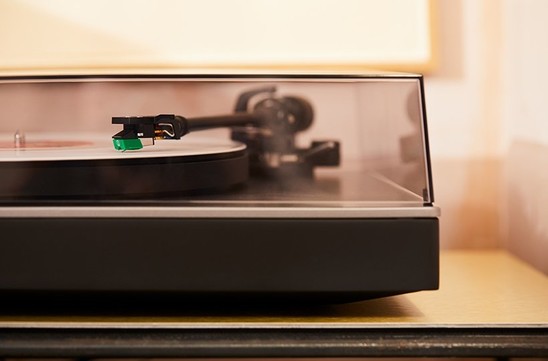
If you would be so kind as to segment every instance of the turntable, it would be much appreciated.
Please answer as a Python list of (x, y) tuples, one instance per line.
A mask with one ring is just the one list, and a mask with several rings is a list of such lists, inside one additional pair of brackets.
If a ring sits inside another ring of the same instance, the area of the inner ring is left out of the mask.
[(438, 288), (438, 208), (434, 206), (422, 76), (409, 74), (308, 74), (263, 74), (202, 75), (182, 74), (27, 76), (3, 77), (0, 82), (0, 106), (2, 113), (0, 144), (0, 294), (5, 297), (52, 296), (149, 295), (194, 300), (222, 299), (348, 301)]

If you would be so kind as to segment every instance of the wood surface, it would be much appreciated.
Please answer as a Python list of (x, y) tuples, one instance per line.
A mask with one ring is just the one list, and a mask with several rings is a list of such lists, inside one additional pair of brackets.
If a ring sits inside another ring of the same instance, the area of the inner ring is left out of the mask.
[(131, 311), (96, 313), (81, 309), (75, 313), (61, 313), (45, 309), (40, 312), (18, 313), (8, 309), (0, 310), (0, 327), (7, 328), (111, 328), (115, 329), (188, 328), (194, 329), (229, 328), (387, 328), (455, 328), (481, 328), (548, 328), (548, 277), (503, 250), (483, 251), (450, 251), (441, 252), (441, 286), (439, 290), (383, 298), (341, 305), (313, 306), (225, 307), (221, 305), (213, 307), (192, 307), (148, 308), (138, 311), (131, 307)]

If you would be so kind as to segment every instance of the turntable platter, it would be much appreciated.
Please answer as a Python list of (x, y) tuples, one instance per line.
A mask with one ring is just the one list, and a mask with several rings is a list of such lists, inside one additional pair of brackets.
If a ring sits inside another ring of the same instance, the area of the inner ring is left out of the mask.
[(94, 136), (62, 135), (29, 135), (23, 146), (13, 146), (13, 136), (0, 136), (0, 197), (10, 199), (54, 197), (117, 197), (197, 192), (203, 190), (222, 190), (246, 181), (248, 177), (248, 163), (245, 145), (235, 142), (209, 138), (189, 137), (183, 141), (167, 141), (136, 151), (121, 152), (114, 150), (109, 136)]

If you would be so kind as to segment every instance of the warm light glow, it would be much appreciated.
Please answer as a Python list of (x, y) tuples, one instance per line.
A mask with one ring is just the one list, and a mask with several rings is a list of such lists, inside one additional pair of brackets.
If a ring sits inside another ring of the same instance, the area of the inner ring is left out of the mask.
[(49, 1), (29, 0), (16, 0), (0, 2), (0, 34), (11, 34), (0, 38), (0, 68), (6, 69), (128, 67), (262, 66), (267, 67), (286, 66), (382, 66), (423, 67), (431, 61), (430, 16), (430, 4), (428, 0), (279, 0), (233, 0), (227, 1), (199, 0), (163, 0), (157, 1), (137, 0), (53, 0)]

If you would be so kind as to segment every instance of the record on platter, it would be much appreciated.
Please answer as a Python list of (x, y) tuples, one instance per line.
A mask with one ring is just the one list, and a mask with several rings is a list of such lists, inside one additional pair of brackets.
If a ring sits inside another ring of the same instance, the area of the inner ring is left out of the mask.
[(120, 152), (113, 148), (110, 136), (90, 136), (45, 134), (39, 135), (27, 135), (23, 144), (15, 142), (13, 135), (0, 135), (0, 198), (9, 199), (56, 197), (97, 197), (153, 195), (196, 192), (210, 190), (222, 190), (247, 181), (249, 169), (245, 145), (234, 141), (197, 137), (189, 137), (183, 141), (163, 141), (137, 151)]

